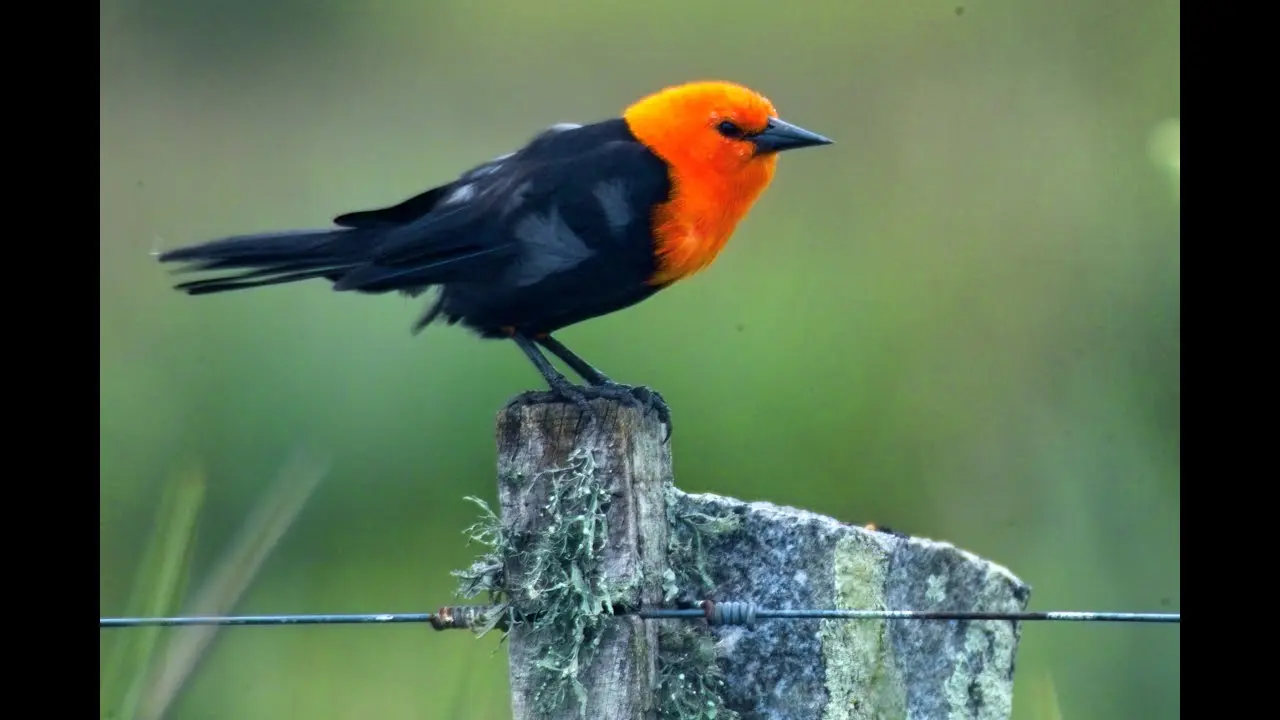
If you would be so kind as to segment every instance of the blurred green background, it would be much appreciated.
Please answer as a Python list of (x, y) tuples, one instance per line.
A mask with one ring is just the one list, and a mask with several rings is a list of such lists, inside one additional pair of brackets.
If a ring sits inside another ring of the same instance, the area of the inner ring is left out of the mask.
[[(346, 295), (309, 283), (199, 299), (178, 294), (151, 252), (227, 234), (325, 224), (338, 212), (390, 204), (511, 148), (552, 122), (599, 120), (663, 85), (716, 76), (763, 90), (786, 119), (836, 139), (836, 146), (784, 156), (774, 182), (713, 268), (635, 308), (563, 331), (560, 338), (620, 380), (657, 386), (673, 406), (675, 475), (682, 489), (762, 499), (950, 541), (1008, 566), (1033, 586), (1031, 608), (1177, 611), (1180, 606), (1179, 2), (1175, 1), (1028, 3), (1015, 0), (762, 2), (415, 2), (102, 0), (101, 7), (100, 612), (184, 611), (201, 587), (241, 613), (423, 611), (451, 601), (451, 571), (475, 556), (460, 533), (477, 513), (461, 496), (495, 497), (493, 415), (507, 398), (540, 382), (517, 348), (441, 327), (409, 336), (424, 300)], [(494, 641), (414, 626), (224, 629), (175, 675), (140, 675), (147, 644), (181, 632), (102, 631), (103, 713), (180, 718), (507, 718), (506, 656)], [(1023, 628), (1014, 717), (1167, 718), (1179, 716), (1180, 630), (1175, 626), (1034, 625)], [(311, 448), (325, 468), (285, 469), (279, 493), (272, 480), (299, 448)]]

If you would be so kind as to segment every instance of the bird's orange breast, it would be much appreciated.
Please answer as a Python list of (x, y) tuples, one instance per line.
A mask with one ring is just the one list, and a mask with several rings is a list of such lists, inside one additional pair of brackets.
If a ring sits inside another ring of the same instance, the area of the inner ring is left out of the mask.
[(656, 207), (652, 218), (658, 269), (649, 282), (654, 285), (668, 285), (706, 268), (715, 260), (735, 230), (738, 224), (771, 181), (776, 165), (776, 156), (758, 157), (728, 177), (713, 171), (682, 170), (677, 167), (670, 168), (671, 192), (670, 199)]

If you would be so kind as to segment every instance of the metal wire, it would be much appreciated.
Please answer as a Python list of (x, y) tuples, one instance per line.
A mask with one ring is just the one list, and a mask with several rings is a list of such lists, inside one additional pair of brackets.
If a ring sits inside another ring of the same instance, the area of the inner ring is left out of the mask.
[[(946, 621), (980, 620), (1158, 623), (1180, 624), (1180, 613), (1105, 612), (1057, 611), (1019, 612), (813, 609), (767, 609), (748, 602), (704, 602), (699, 608), (681, 609), (645, 609), (632, 613), (644, 619), (663, 620), (705, 620), (712, 626), (741, 625), (752, 629), (759, 620), (827, 619), (832, 620), (923, 620)], [(461, 605), (441, 608), (437, 613), (320, 614), (163, 617), (130, 617), (100, 618), (100, 628), (172, 627), (205, 625), (244, 626), (371, 624), (428, 623), (438, 630), (469, 628), (493, 606), (484, 605)]]
[(235, 626), (290, 625), (384, 624), (401, 623), (430, 623), (438, 616), (434, 613), (385, 613), (379, 614), (254, 615), (250, 616), (201, 616), (179, 617), (134, 617), (100, 618), (100, 628), (113, 628), (159, 626), (167, 627), (213, 625)]
[(735, 625), (753, 627), (757, 620), (777, 619), (906, 620), (940, 620), (949, 621), (974, 620), (1173, 623), (1180, 623), (1180, 613), (1086, 612), (1064, 611), (1015, 612), (883, 610), (807, 609), (766, 609), (749, 602), (705, 602), (700, 609), (661, 609), (640, 611), (639, 615), (647, 619), (706, 619), (712, 626)]

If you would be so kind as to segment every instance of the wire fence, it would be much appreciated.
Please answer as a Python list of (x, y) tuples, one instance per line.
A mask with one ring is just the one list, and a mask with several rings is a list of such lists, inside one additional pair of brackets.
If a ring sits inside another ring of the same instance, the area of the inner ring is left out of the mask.
[[(614, 615), (634, 615), (647, 620), (703, 620), (712, 626), (742, 626), (753, 628), (758, 621), (819, 619), (825, 620), (1010, 621), (1017, 622), (1034, 621), (1180, 624), (1180, 613), (1064, 611), (1012, 612), (826, 609), (773, 609), (760, 607), (750, 602), (716, 602), (706, 601), (693, 608), (662, 608), (614, 611)], [(476, 619), (502, 608), (491, 605), (458, 605), (443, 607), (433, 613), (305, 614), (222, 616), (139, 617), (100, 618), (100, 628), (172, 627), (187, 626), (270, 626), (368, 624), (430, 624), (437, 630), (472, 628)]]

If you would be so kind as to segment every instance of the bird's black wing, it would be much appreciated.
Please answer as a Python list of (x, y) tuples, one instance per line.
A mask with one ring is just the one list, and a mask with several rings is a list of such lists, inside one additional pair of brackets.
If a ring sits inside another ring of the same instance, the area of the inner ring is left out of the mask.
[[(323, 277), (334, 283), (335, 289), (369, 293), (400, 292), (415, 296), (430, 286), (463, 283), (500, 288), (504, 283), (522, 287), (571, 266), (577, 237), (591, 241), (619, 222), (607, 214), (623, 212), (637, 199), (622, 192), (624, 185), (605, 181), (635, 174), (666, 180), (663, 171), (642, 173), (646, 153), (620, 118), (585, 126), (559, 125), (546, 130), (517, 151), (472, 168), (455, 179), (392, 206), (338, 215), (337, 228), (262, 233), (224, 238), (170, 251), (159, 258), (164, 262), (183, 262), (196, 271), (240, 271), (238, 275), (205, 278), (182, 283), (179, 287), (195, 295)], [(570, 231), (565, 233), (540, 214), (550, 211)], [(630, 193), (638, 187), (633, 177), (624, 184)]]
[(383, 208), (345, 213), (334, 218), (333, 222), (337, 225), (350, 228), (373, 228), (398, 225), (412, 221), (430, 212), (449, 191), (453, 183), (432, 188), (393, 206)]
[(633, 304), (655, 291), (649, 281), (656, 270), (652, 222), (653, 207), (669, 198), (670, 183), (667, 165), (631, 135), (623, 120), (616, 119), (547, 139), (525, 162), (524, 172), (512, 175), (512, 182), (501, 195), (501, 209), (490, 216), (493, 224), (487, 229), (509, 249), (503, 263), (490, 277), (445, 288), (443, 314), (451, 320), (461, 320), (487, 334), (510, 326), (541, 333)]
[(471, 190), (459, 190), (487, 176), (502, 172), (509, 161), (519, 156), (518, 162), (543, 155), (546, 147), (545, 139), (566, 131), (579, 129), (581, 125), (569, 123), (560, 123), (547, 128), (534, 138), (520, 151), (503, 154), (468, 170), (452, 182), (434, 187), (392, 206), (368, 210), (349, 212), (335, 217), (333, 222), (340, 226), (358, 228), (384, 227), (410, 223), (433, 211), (443, 200), (456, 202), (466, 199)]
[[(527, 284), (555, 268), (565, 269), (575, 256), (572, 240), (584, 236), (593, 239), (610, 229), (609, 212), (625, 212), (630, 199), (618, 194), (620, 179), (637, 170), (633, 156), (649, 152), (634, 140), (621, 118), (585, 126), (557, 126), (542, 133), (519, 151), (468, 171), (432, 198), (432, 210), (406, 223), (385, 226), (364, 263), (343, 275), (334, 288), (362, 292), (417, 291), (427, 286), (460, 282), (489, 285), (511, 282)], [(426, 193), (401, 205), (375, 212), (388, 219), (403, 211), (396, 209), (423, 199)], [(537, 213), (558, 212), (555, 219)], [(618, 181), (613, 185), (601, 185), (607, 179)], [(363, 222), (376, 222), (368, 214)], [(563, 233), (557, 222), (570, 230)]]

